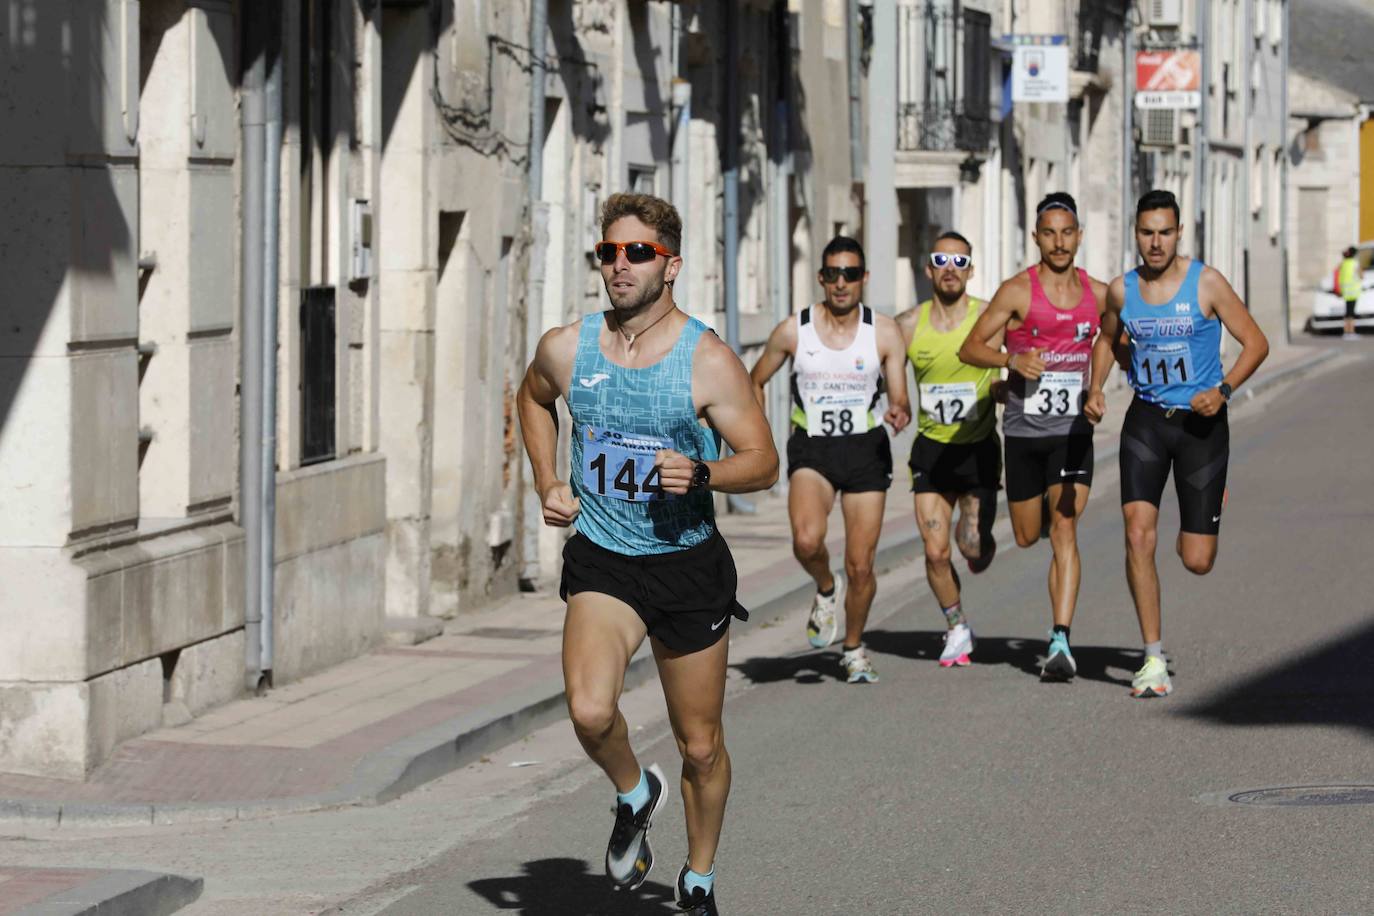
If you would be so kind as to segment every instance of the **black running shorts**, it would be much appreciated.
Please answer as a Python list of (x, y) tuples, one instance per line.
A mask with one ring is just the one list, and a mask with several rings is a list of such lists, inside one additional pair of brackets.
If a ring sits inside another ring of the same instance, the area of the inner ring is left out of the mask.
[(1094, 451), (1091, 435), (1075, 435), (1036, 437), (1006, 436), (1005, 449), (1007, 502), (1018, 502), (1040, 497), (1056, 484), (1073, 483), (1090, 487), (1093, 479)]
[(1002, 449), (1000, 440), (995, 432), (978, 442), (951, 444), (943, 443), (918, 435), (913, 443), (908, 464), (912, 474), (912, 492), (919, 493), (962, 494), (977, 490), (999, 490), (1001, 485)]
[(707, 541), (685, 550), (632, 557), (602, 548), (578, 532), (565, 543), (560, 594), (563, 599), (586, 591), (614, 597), (632, 607), (644, 623), (649, 634), (677, 653), (691, 653), (713, 646), (728, 630), (732, 616), (747, 621), (748, 613), (736, 599), (737, 571), (729, 548), (718, 530)]
[(1345, 318), (1352, 319), (1356, 316), (1356, 310), (1358, 299), (1345, 299)]
[(789, 477), (799, 469), (808, 468), (820, 473), (838, 493), (886, 491), (892, 482), (893, 462), (890, 441), (885, 428), (881, 425), (861, 434), (829, 437), (809, 437), (806, 431), (794, 426), (787, 444), (788, 473)]
[(1147, 501), (1158, 507), (1172, 466), (1180, 513), (1181, 531), (1215, 536), (1219, 533), (1229, 458), (1229, 427), (1226, 407), (1213, 417), (1204, 417), (1189, 410), (1177, 409), (1170, 415), (1167, 409), (1136, 398), (1129, 407), (1123, 422), (1119, 457), (1122, 502)]

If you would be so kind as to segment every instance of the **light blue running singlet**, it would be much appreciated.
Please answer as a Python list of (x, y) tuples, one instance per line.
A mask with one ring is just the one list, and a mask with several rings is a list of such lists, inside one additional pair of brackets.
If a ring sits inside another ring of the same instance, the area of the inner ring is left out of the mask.
[(1129, 335), (1131, 356), (1130, 383), (1142, 400), (1168, 408), (1190, 409), (1191, 397), (1202, 391), (1217, 387), (1224, 377), (1220, 358), (1221, 322), (1217, 317), (1205, 318), (1199, 304), (1199, 280), (1204, 264), (1194, 258), (1177, 293), (1166, 304), (1154, 305), (1145, 302), (1140, 294), (1138, 273), (1134, 270), (1125, 274), (1125, 301), (1121, 316)]
[(716, 434), (700, 424), (692, 395), (692, 363), (698, 340), (711, 329), (697, 319), (689, 318), (672, 350), (655, 365), (636, 369), (619, 366), (602, 355), (599, 340), (605, 321), (604, 315), (589, 315), (582, 320), (567, 402), (572, 417), (571, 486), (582, 507), (574, 527), (596, 545), (623, 555), (637, 556), (681, 551), (706, 541), (715, 529), (713, 503), (709, 491), (694, 491), (682, 496), (665, 495), (659, 487), (653, 458), (659, 449), (671, 448), (692, 459), (715, 460), (720, 456)]

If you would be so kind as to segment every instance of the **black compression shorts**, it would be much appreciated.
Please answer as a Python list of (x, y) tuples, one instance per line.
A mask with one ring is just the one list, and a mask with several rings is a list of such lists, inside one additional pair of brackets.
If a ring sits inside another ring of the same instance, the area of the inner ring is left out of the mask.
[(913, 443), (908, 464), (912, 474), (912, 492), (919, 493), (927, 492), (963, 494), (978, 490), (997, 491), (1000, 487), (1002, 458), (1000, 440), (995, 432), (978, 442), (951, 444), (943, 443), (918, 435)]
[(1038, 437), (1007, 436), (1005, 442), (1006, 489), (1008, 502), (1019, 502), (1039, 497), (1056, 484), (1072, 483), (1090, 487), (1093, 479), (1094, 455), (1092, 435), (1069, 435)]
[(886, 491), (892, 482), (893, 462), (890, 441), (885, 428), (880, 425), (863, 433), (845, 436), (811, 437), (802, 429), (794, 426), (787, 443), (788, 477), (798, 470), (808, 468), (820, 473), (838, 493)]
[(1158, 507), (1172, 466), (1183, 532), (1217, 536), (1220, 527), (1229, 458), (1229, 430), (1226, 407), (1213, 417), (1204, 417), (1189, 410), (1176, 409), (1170, 417), (1168, 409), (1135, 398), (1123, 421), (1119, 458), (1122, 504), (1144, 500)]
[(630, 556), (605, 549), (578, 532), (564, 546), (560, 594), (563, 599), (582, 592), (594, 592), (618, 599), (632, 607), (644, 623), (649, 634), (675, 652), (689, 653), (709, 648), (727, 633), (732, 616), (747, 621), (748, 613), (736, 599), (737, 569), (725, 540), (716, 530), (707, 541), (687, 549), (669, 553)]

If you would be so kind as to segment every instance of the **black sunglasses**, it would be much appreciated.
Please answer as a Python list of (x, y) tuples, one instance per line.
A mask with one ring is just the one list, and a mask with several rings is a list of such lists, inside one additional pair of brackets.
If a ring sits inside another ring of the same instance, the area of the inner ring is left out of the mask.
[(864, 274), (864, 268), (849, 266), (845, 267), (828, 266), (820, 268), (819, 273), (824, 283), (834, 283), (842, 275), (846, 281), (852, 283), (860, 281)]
[(624, 250), (627, 261), (633, 264), (646, 263), (657, 256), (674, 257), (673, 253), (653, 242), (643, 241), (615, 242), (601, 241), (595, 244), (593, 251), (601, 263), (609, 265), (615, 262), (620, 250)]

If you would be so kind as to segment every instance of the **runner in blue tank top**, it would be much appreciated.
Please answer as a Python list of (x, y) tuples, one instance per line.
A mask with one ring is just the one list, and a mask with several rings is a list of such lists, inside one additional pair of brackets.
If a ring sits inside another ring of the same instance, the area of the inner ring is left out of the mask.
[[(1181, 520), (1176, 548), (1187, 570), (1202, 576), (1212, 569), (1218, 550), (1219, 524), (1225, 502), (1229, 439), (1226, 404), (1234, 389), (1248, 379), (1268, 354), (1268, 341), (1222, 274), (1194, 259), (1178, 258), (1177, 249), (1181, 233), (1178, 204), (1171, 192), (1155, 190), (1144, 195), (1137, 205), (1135, 234), (1142, 265), (1111, 283), (1100, 336), (1094, 349), (1092, 379), (1084, 411), (1092, 422), (1099, 422), (1107, 409), (1102, 387), (1114, 361), (1114, 349), (1123, 327), (1128, 337), (1130, 354), (1129, 380), (1136, 393), (1123, 421), (1119, 458), (1129, 584), (1145, 645), (1146, 663), (1135, 675), (1131, 695), (1142, 698), (1166, 696), (1173, 690), (1162, 649), (1159, 581), (1155, 558), (1160, 499), (1172, 467)], [(1231, 371), (1225, 373), (1220, 359), (1221, 325), (1243, 345)]]
[[(681, 782), (688, 826), (688, 858), (677, 879), (680, 906), (699, 916), (716, 915), (713, 864), (730, 783), (730, 765), (721, 726), (730, 619), (748, 615), (736, 599), (737, 574), (730, 552), (715, 525), (710, 490), (739, 494), (767, 488), (777, 480), (778, 460), (770, 430), (741, 361), (711, 330), (676, 307), (671, 286), (680, 269), (681, 220), (671, 204), (647, 195), (615, 194), (600, 215), (603, 238), (594, 248), (612, 308), (544, 334), (517, 398), (524, 440), (547, 525), (577, 528), (564, 548), (561, 593), (568, 603), (563, 648), (567, 701), (575, 731), (586, 752), (607, 774), (617, 788), (616, 821), (605, 858), (607, 875), (617, 889), (634, 889), (646, 880), (654, 859), (646, 834), (668, 793), (665, 777), (656, 764), (642, 769), (628, 741), (628, 727), (617, 706), (629, 660), (649, 636), (683, 762)], [(558, 479), (558, 397), (565, 399), (572, 420), (570, 482)], [(717, 434), (734, 452), (719, 459)]]

